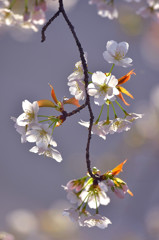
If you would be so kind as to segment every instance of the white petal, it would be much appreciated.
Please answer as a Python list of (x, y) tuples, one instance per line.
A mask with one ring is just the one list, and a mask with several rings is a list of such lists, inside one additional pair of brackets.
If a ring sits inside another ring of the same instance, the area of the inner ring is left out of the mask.
[(118, 64), (119, 66), (126, 67), (132, 66), (132, 64), (131, 64), (133, 60), (130, 58), (127, 58), (120, 60)]
[(118, 45), (116, 41), (110, 40), (112, 41), (108, 41), (106, 47), (107, 51), (112, 55), (114, 56), (116, 51), (117, 45)]
[(108, 85), (112, 87), (115, 87), (118, 83), (118, 81), (114, 75), (111, 75), (109, 81)]
[(123, 57), (125, 56), (129, 48), (129, 44), (126, 42), (121, 42), (118, 44), (117, 51), (118, 51), (122, 53)]
[(89, 95), (92, 96), (96, 95), (98, 91), (96, 88), (96, 86), (92, 83), (91, 82), (88, 86), (87, 90)]
[(28, 111), (32, 111), (32, 105), (28, 100), (24, 100), (22, 103), (22, 107), (24, 112)]
[(104, 51), (103, 54), (103, 58), (109, 63), (114, 63), (114, 57), (111, 56), (113, 55), (109, 55), (111, 54), (107, 51)]
[(38, 153), (38, 149), (39, 150), (37, 146), (35, 146), (33, 147), (28, 151), (35, 153)]
[(103, 72), (99, 71), (98, 71), (92, 74), (92, 82), (97, 85), (103, 85), (104, 84), (106, 80), (106, 76)]

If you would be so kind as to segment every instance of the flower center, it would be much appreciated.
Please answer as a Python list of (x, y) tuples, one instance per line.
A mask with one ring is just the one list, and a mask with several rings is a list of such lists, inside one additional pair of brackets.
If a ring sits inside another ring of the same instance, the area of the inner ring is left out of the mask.
[(82, 91), (80, 88), (78, 83), (76, 81), (76, 87), (79, 93), (83, 92)]
[(42, 138), (46, 136), (47, 132), (43, 129), (41, 130), (40, 131), (40, 137)]
[(32, 121), (33, 118), (34, 120), (35, 116), (34, 112), (27, 112), (26, 114), (28, 119), (30, 120), (28, 121)]
[(114, 55), (115, 60), (119, 61), (120, 60), (124, 57), (124, 52), (123, 55), (120, 51), (116, 51), (115, 56)]
[(107, 93), (107, 92), (110, 87), (105, 83), (104, 84), (100, 86), (100, 91), (103, 95), (103, 93)]

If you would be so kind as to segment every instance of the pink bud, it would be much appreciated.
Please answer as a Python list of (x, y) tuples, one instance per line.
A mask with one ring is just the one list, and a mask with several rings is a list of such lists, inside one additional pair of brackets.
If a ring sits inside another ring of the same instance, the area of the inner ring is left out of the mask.
[(114, 185), (114, 184), (113, 180), (109, 179), (107, 180), (107, 184), (109, 187), (113, 187)]
[(29, 12), (25, 12), (23, 16), (23, 20), (24, 22), (28, 22), (30, 18), (30, 13)]
[(125, 193), (122, 189), (116, 188), (114, 188), (114, 192), (116, 195), (118, 197), (122, 199), (125, 197)]
[(42, 1), (39, 5), (41, 9), (45, 12), (46, 12), (47, 8), (46, 1), (44, 1), (46, 0)]
[(84, 185), (80, 184), (76, 187), (76, 192), (82, 191), (81, 190), (83, 186)]
[(125, 194), (127, 192), (128, 188), (127, 184), (123, 184), (121, 185), (124, 192)]
[(71, 190), (75, 189), (76, 186), (74, 180), (70, 180), (67, 184), (66, 187), (69, 189), (67, 190)]

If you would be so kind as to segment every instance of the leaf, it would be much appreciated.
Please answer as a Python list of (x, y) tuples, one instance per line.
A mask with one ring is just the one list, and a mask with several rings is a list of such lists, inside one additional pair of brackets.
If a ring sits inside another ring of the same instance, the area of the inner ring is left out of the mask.
[(41, 107), (51, 107), (55, 108), (56, 106), (52, 101), (44, 99), (37, 101), (40, 108)]
[(133, 71), (135, 70), (131, 70), (131, 71), (122, 77), (118, 79), (118, 84), (120, 84), (120, 85), (126, 82), (130, 79), (132, 74), (136, 75), (135, 71), (134, 73)]
[(126, 102), (126, 101), (123, 96), (121, 92), (120, 92), (118, 96), (124, 103), (125, 105), (129, 106), (130, 104)]
[(51, 88), (51, 95), (55, 103), (58, 104), (58, 100), (57, 100), (55, 92), (53, 87), (50, 83), (49, 85)]
[(113, 170), (111, 170), (112, 175), (114, 176), (119, 174), (122, 170), (124, 164), (125, 164), (127, 160), (124, 161), (120, 164), (116, 166)]
[(118, 88), (120, 92), (124, 93), (125, 94), (131, 98), (134, 99), (133, 95), (126, 89), (123, 87), (119, 86)]
[(78, 107), (80, 107), (79, 101), (73, 97), (73, 98), (68, 99), (64, 99), (63, 102), (65, 104), (70, 104), (74, 105)]
[(134, 196), (132, 192), (128, 189), (127, 192), (132, 196)]

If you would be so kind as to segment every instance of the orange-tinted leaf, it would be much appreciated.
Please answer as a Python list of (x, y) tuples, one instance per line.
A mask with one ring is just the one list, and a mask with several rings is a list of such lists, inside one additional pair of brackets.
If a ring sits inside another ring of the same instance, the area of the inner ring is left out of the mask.
[[(124, 103), (125, 105), (129, 106), (130, 104), (126, 102), (126, 101), (123, 96), (121, 92), (120, 92), (118, 96)], [(119, 88), (118, 87), (118, 89), (119, 89)]]
[(134, 98), (131, 93), (128, 93), (130, 92), (123, 87), (119, 86), (118, 85), (118, 90), (123, 93), (130, 97), (130, 98), (134, 99)]
[(58, 104), (58, 100), (57, 100), (55, 92), (53, 87), (50, 83), (49, 85), (51, 88), (51, 95), (55, 103)]
[(116, 166), (113, 170), (111, 170), (112, 175), (114, 176), (119, 174), (122, 170), (123, 165), (125, 164), (127, 160), (124, 161), (120, 164)]
[(37, 101), (39, 106), (40, 107), (51, 107), (55, 108), (56, 106), (53, 102), (49, 100), (44, 99), (42, 100)]
[(74, 98), (66, 99), (68, 100), (63, 100), (63, 103), (66, 104), (70, 104), (74, 105), (78, 107), (80, 107), (79, 101), (73, 97)]
[(126, 82), (130, 79), (132, 74), (136, 75), (135, 71), (134, 73), (133, 70), (131, 70), (131, 71), (122, 77), (118, 79), (118, 84), (122, 84)]
[(133, 194), (128, 188), (127, 192), (132, 196), (133, 196)]

